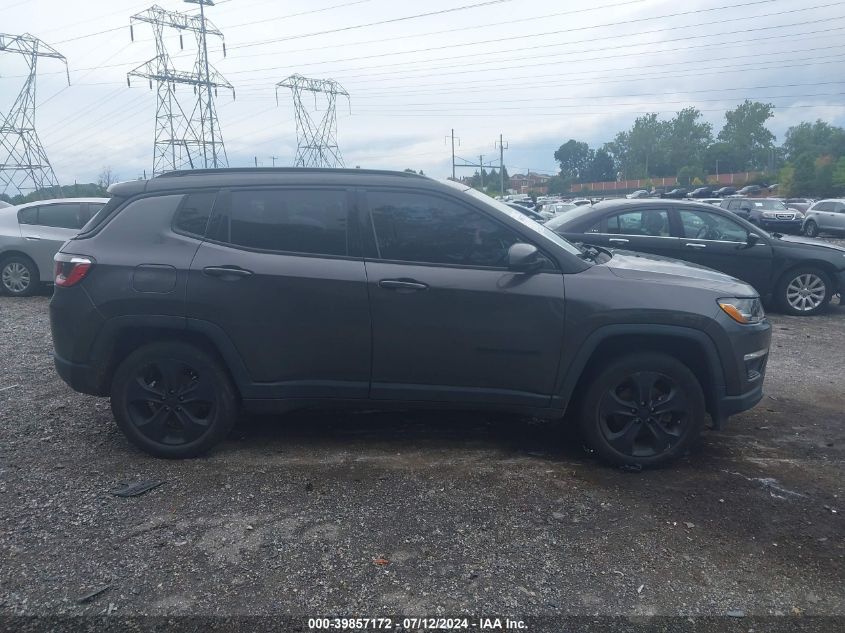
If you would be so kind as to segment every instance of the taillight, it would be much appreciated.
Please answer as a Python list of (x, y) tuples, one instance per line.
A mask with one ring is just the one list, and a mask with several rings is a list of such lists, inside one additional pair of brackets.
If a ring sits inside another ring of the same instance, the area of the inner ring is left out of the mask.
[(70, 287), (75, 285), (85, 278), (95, 263), (91, 257), (59, 253), (54, 256), (55, 266), (55, 285), (59, 287)]

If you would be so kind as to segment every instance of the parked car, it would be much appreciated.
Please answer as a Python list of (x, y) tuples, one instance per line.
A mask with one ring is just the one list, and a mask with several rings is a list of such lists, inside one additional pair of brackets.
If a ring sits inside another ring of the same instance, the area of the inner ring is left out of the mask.
[(36, 292), (41, 284), (52, 282), (54, 268), (53, 257), (62, 244), (74, 236), (96, 212), (108, 202), (108, 198), (69, 198), (33, 202), (0, 210), (0, 291), (8, 295), (27, 296)]
[(805, 220), (802, 227), (804, 234), (810, 237), (816, 236), (823, 232), (840, 234), (845, 233), (845, 199), (827, 199), (815, 203), (807, 211)]
[(760, 194), (764, 189), (764, 187), (757, 185), (748, 185), (743, 187), (736, 192), (740, 195), (745, 196), (752, 196)]
[[(116, 184), (108, 206), (56, 255), (56, 286), (49, 310), (59, 376), (79, 392), (110, 397), (116, 422), (132, 442), (154, 455), (173, 458), (199, 455), (226, 437), (241, 408), (280, 412), (303, 407), (454, 407), (508, 410), (556, 419), (569, 411), (589, 443), (605, 460), (620, 464), (654, 465), (683, 454), (699, 434), (708, 412), (716, 424), (760, 402), (771, 333), (757, 293), (749, 285), (716, 272), (680, 262), (577, 247), (513, 209), (463, 185), (406, 173), (363, 170), (233, 169), (170, 173), (150, 180)], [(587, 206), (569, 213), (592, 212)]]
[(0, 200), (0, 209), (5, 208), (11, 207), (12, 205), (4, 201)]
[(729, 186), (725, 186), (727, 187), (722, 187), (713, 191), (713, 195), (720, 197), (726, 197), (731, 195), (736, 194), (736, 188)]
[(511, 202), (507, 202), (506, 205), (512, 209), (517, 211), (537, 222), (544, 223), (554, 215), (552, 214), (544, 214), (517, 203)]
[(713, 188), (709, 186), (703, 186), (695, 189), (688, 193), (686, 197), (696, 199), (701, 199), (708, 198), (712, 197), (713, 193)]
[(580, 199), (574, 199), (567, 202), (576, 206), (588, 206), (593, 204), (593, 201), (590, 199), (582, 198)]
[(541, 211), (550, 213), (553, 217), (558, 214), (567, 212), (580, 206), (572, 203), (554, 203), (552, 204), (544, 205)]
[(710, 204), (717, 206), (721, 206), (721, 204), (723, 200), (722, 198), (704, 198), (696, 200), (698, 201), (698, 202)]
[(642, 189), (644, 190), (638, 190), (628, 194), (625, 197), (629, 199), (636, 199), (647, 198), (649, 195), (649, 191)]
[(787, 208), (781, 200), (768, 198), (732, 198), (723, 200), (721, 206), (748, 221), (767, 230), (779, 232), (800, 232), (804, 221), (804, 214), (794, 209)]
[(784, 202), (788, 208), (792, 208), (805, 213), (812, 206), (815, 201), (811, 199), (805, 198), (787, 198)]
[(685, 197), (689, 190), (685, 188), (675, 188), (663, 194), (663, 198), (676, 199), (681, 199)]
[(770, 234), (724, 209), (691, 201), (619, 201), (611, 203), (603, 203), (583, 212), (579, 210), (551, 220), (546, 226), (571, 241), (582, 242), (601, 247), (619, 248), (685, 260), (720, 271), (752, 284), (764, 299), (789, 314), (801, 316), (813, 315), (822, 311), (834, 295), (845, 290), (845, 249), (826, 242), (799, 237)]

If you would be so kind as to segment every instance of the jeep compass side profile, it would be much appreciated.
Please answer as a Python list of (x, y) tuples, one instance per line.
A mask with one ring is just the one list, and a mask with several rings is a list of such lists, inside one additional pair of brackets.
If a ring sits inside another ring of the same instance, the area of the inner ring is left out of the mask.
[(110, 398), (116, 422), (131, 442), (155, 456), (176, 458), (200, 455), (226, 437), (241, 409), (278, 412), (307, 407), (442, 407), (505, 410), (555, 419), (571, 413), (591, 446), (606, 460), (619, 464), (655, 465), (683, 454), (696, 439), (708, 413), (717, 427), (729, 416), (754, 406), (761, 398), (771, 333), (757, 294), (748, 284), (693, 264), (624, 252), (578, 248), (529, 218), (469, 188), (406, 173), (353, 170), (283, 169), (228, 169), (169, 173), (152, 180), (113, 184), (111, 202), (56, 254), (55, 289), (50, 308), (57, 371), (74, 390)]

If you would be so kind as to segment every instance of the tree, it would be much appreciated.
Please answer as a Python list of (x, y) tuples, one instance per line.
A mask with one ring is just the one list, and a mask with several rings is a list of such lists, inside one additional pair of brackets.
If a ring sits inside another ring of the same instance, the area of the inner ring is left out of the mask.
[(107, 189), (112, 184), (118, 181), (119, 177), (112, 169), (111, 166), (104, 166), (98, 178), (97, 184), (103, 189)]
[(685, 166), (680, 169), (677, 174), (678, 183), (680, 186), (690, 188), (694, 183), (694, 181), (702, 182), (706, 182), (706, 174), (702, 168), (697, 166)]
[(773, 105), (747, 100), (733, 110), (728, 111), (725, 116), (726, 122), (718, 136), (718, 140), (727, 144), (738, 159), (738, 169), (746, 171), (760, 169), (766, 165), (771, 152), (774, 148), (775, 137), (765, 126), (766, 122), (773, 116)]
[(805, 196), (813, 194), (813, 190), (815, 185), (815, 164), (813, 156), (809, 153), (801, 154), (794, 162), (793, 167), (794, 170), (791, 195), (798, 196)]
[(818, 119), (815, 123), (803, 122), (796, 126), (790, 127), (786, 134), (783, 145), (784, 152), (788, 160), (793, 160), (802, 154), (808, 153), (814, 156), (830, 155), (837, 157), (845, 155), (845, 129), (833, 126)]
[(778, 185), (779, 183), (778, 195), (785, 197), (791, 197), (795, 195), (794, 188), (795, 168), (791, 165), (788, 164), (780, 170), (778, 177)]
[(845, 188), (845, 156), (839, 158), (835, 165), (832, 176), (832, 186), (838, 191), (837, 195), (841, 195), (841, 193)]
[(688, 165), (703, 166), (707, 150), (713, 141), (711, 124), (699, 121), (702, 117), (702, 113), (694, 107), (689, 107), (680, 111), (673, 119), (668, 122), (666, 132), (666, 149), (668, 156), (668, 166), (676, 169), (680, 166)]
[(835, 195), (833, 183), (834, 165), (832, 157), (828, 155), (820, 157), (815, 160), (815, 174), (813, 190), (814, 195), (821, 197), (831, 197)]
[(616, 171), (613, 159), (605, 148), (600, 148), (595, 152), (586, 172), (586, 176), (582, 181), (595, 182), (607, 182), (616, 180)]
[(579, 142), (571, 139), (564, 144), (554, 153), (554, 157), (560, 166), (560, 174), (565, 178), (575, 180), (579, 180), (585, 175), (592, 160), (592, 152), (587, 143)]

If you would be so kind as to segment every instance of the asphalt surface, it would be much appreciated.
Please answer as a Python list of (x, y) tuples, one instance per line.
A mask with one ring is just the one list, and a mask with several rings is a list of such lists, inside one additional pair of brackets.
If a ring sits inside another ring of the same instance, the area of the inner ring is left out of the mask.
[[(832, 306), (827, 314), (814, 318), (770, 317), (775, 329), (765, 399), (756, 409), (733, 418), (723, 431), (707, 431), (695, 451), (670, 467), (634, 473), (606, 467), (585, 451), (575, 434), (530, 420), (463, 413), (298, 413), (279, 418), (243, 418), (230, 439), (205, 458), (178, 462), (153, 459), (132, 448), (114, 426), (107, 400), (73, 393), (53, 372), (46, 295), (27, 299), (0, 299), (0, 628), (27, 628), (12, 616), (294, 616), (298, 618), (333, 615), (365, 617), (477, 615), (548, 618), (560, 616), (672, 616), (670, 622), (695, 623), (702, 616), (731, 616), (716, 623), (719, 630), (736, 621), (744, 632), (753, 618), (776, 616), (758, 631), (813, 622), (816, 630), (841, 630), (845, 619), (845, 459), (845, 307)], [(122, 484), (145, 480), (165, 482), (141, 496), (123, 499), (111, 493)]]

